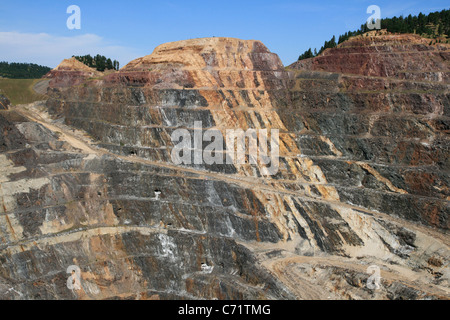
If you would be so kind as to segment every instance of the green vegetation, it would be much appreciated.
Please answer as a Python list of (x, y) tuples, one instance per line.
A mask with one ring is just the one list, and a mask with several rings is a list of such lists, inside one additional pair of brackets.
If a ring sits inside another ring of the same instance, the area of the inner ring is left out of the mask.
[[(393, 33), (411, 33), (418, 34), (422, 36), (436, 39), (439, 37), (447, 38), (450, 33), (450, 9), (431, 13), (427, 15), (421, 13), (417, 16), (408, 15), (405, 19), (403, 16), (390, 18), (381, 19), (381, 28)], [(346, 32), (344, 35), (340, 35), (337, 44), (334, 35), (330, 41), (325, 41), (324, 45), (320, 49), (318, 53), (315, 48), (313, 55), (311, 48), (310, 48), (300, 55), (298, 60), (301, 60), (311, 58), (321, 54), (326, 49), (335, 47), (339, 44), (347, 40), (351, 37), (363, 34), (371, 30), (368, 29), (366, 24), (362, 24), (359, 30)], [(440, 39), (435, 42), (441, 42)]]
[(92, 68), (94, 68), (102, 72), (106, 70), (119, 70), (119, 62), (116, 60), (112, 61), (111, 59), (101, 55), (97, 54), (94, 58), (90, 55), (80, 56), (72, 56), (75, 58), (79, 61)]
[(51, 68), (44, 66), (39, 65), (30, 63), (16, 63), (0, 62), (0, 77), (6, 78), (17, 79), (36, 79), (40, 78), (50, 71)]
[(36, 93), (33, 88), (35, 84), (43, 80), (37, 79), (5, 79), (1, 78), (0, 81), (0, 93), (6, 95), (13, 105), (21, 104), (25, 104), (44, 99), (43, 98), (43, 95)]
[(312, 51), (310, 47), (306, 52), (301, 55), (300, 55), (298, 60), (301, 60), (311, 58), (315, 56)]

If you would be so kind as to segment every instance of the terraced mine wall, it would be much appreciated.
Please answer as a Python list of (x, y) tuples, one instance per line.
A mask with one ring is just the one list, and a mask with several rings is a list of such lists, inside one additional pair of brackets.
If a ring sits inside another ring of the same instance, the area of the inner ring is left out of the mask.
[[(51, 72), (48, 101), (14, 111), (2, 111), (0, 122), (8, 133), (3, 138), (3, 208), (1, 285), (4, 298), (98, 299), (115, 298), (156, 299), (322, 299), (375, 298), (382, 299), (449, 298), (449, 218), (448, 159), (449, 101), (447, 77), (428, 80), (418, 76), (412, 79), (381, 74), (354, 73), (343, 70), (315, 70), (320, 57), (287, 68), (261, 42), (224, 38), (189, 40), (161, 45), (151, 55), (133, 61), (117, 72), (95, 77), (87, 69), (62, 69)], [(214, 129), (226, 135), (227, 130), (278, 130), (280, 156), (277, 174), (265, 176), (265, 164), (174, 164), (171, 156), (175, 143), (171, 140), (174, 130), (185, 129), (194, 134), (195, 121), (202, 123), (202, 130)], [(80, 266), (82, 289), (73, 291), (66, 288), (67, 268), (70, 264)], [(370, 290), (365, 284), (370, 275), (367, 270), (370, 265), (379, 266), (382, 276), (381, 290)], [(336, 49), (336, 60), (346, 53)], [(401, 51), (385, 38), (383, 43)], [(448, 71), (448, 61), (442, 56), (441, 65), (446, 66)], [(420, 66), (423, 73), (435, 72)], [(207, 272), (202, 266), (214, 267)], [(361, 46), (373, 49), (362, 41)]]

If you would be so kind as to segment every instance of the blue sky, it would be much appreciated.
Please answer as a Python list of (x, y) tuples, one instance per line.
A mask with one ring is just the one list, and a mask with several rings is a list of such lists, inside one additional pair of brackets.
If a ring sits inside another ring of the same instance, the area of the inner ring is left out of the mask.
[[(158, 1), (138, 0), (119, 1), (85, 0), (63, 0), (15, 1), (0, 0), (0, 61), (31, 62), (54, 67), (63, 59), (75, 55), (100, 53), (120, 61), (121, 66), (135, 58), (150, 54), (161, 43), (193, 38), (219, 36), (261, 40), (271, 51), (277, 53), (285, 65), (294, 62), (300, 54), (310, 47), (320, 48), (324, 41), (350, 30), (355, 30), (370, 17), (366, 12), (368, 6), (374, 4), (381, 8), (381, 16), (385, 17), (432, 12), (450, 8), (448, 1), (436, 0), (421, 1), (395, 0), (386, 1), (368, 0), (333, 1), (329, 0), (315, 1), (270, 1), (260, 0), (194, 1), (162, 0)], [(66, 13), (68, 5), (78, 5), (81, 10), (81, 30), (69, 30), (65, 24), (70, 15)]]

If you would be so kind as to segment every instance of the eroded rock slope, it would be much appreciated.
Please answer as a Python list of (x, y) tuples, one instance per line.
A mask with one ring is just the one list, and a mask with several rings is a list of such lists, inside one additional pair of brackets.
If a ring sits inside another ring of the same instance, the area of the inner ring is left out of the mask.
[[(226, 38), (184, 40), (159, 46), (151, 55), (133, 61), (117, 72), (98, 76), (74, 65), (52, 72), (47, 102), (0, 111), (2, 131), (1, 178), (2, 202), (0, 292), (2, 298), (95, 299), (118, 298), (149, 299), (349, 299), (389, 299), (450, 298), (449, 245), (448, 135), (449, 111), (447, 47), (421, 47), (380, 40), (396, 58), (380, 60), (388, 67), (391, 60), (395, 73), (371, 73), (362, 67), (345, 68), (343, 56), (375, 65), (378, 58), (357, 52), (374, 50), (375, 45), (361, 41), (324, 53), (325, 63), (322, 56), (285, 69), (277, 55), (270, 52), (261, 42)], [(173, 130), (184, 128), (193, 133), (195, 121), (201, 121), (203, 130), (253, 129), (279, 130), (279, 171), (268, 176), (261, 164), (227, 164), (175, 165), (171, 158)], [(67, 267), (74, 264), (81, 268), (81, 290), (70, 290), (66, 287)], [(435, 65), (424, 63), (409, 70), (406, 65), (424, 53), (432, 50), (441, 75), (436, 75)], [(381, 284), (378, 290), (367, 289), (368, 267), (375, 265), (381, 270)], [(202, 270), (202, 264), (213, 267), (212, 272)], [(408, 57), (400, 54), (408, 45)]]

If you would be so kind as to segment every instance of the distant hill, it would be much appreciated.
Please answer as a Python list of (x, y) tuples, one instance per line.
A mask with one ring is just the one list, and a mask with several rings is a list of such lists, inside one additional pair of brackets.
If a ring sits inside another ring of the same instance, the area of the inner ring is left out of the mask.
[(51, 68), (31, 63), (16, 63), (0, 62), (0, 77), (4, 78), (17, 79), (36, 79), (40, 78), (51, 70)]
[[(450, 34), (450, 9), (431, 13), (427, 15), (420, 13), (416, 16), (409, 15), (405, 18), (404, 16), (381, 19), (381, 28), (388, 32), (405, 34), (406, 33), (416, 34), (433, 39), (437, 42), (449, 42), (448, 37)], [(337, 41), (334, 35), (331, 40), (325, 42), (318, 52), (316, 48), (314, 51), (310, 48), (299, 56), (298, 60), (302, 60), (314, 57), (320, 55), (325, 50), (329, 48), (333, 48), (352, 37), (363, 34), (370, 31), (365, 23), (356, 31), (349, 31), (344, 34), (339, 36)]]

